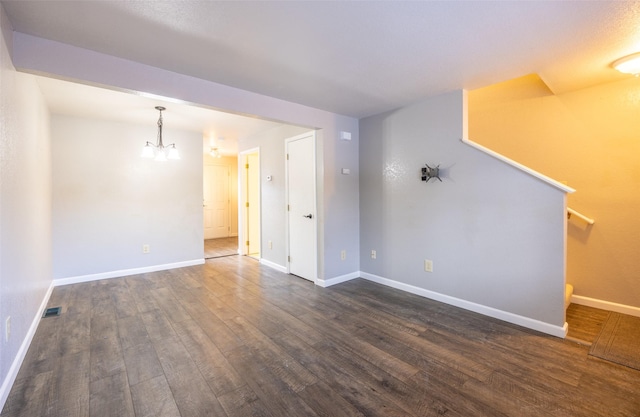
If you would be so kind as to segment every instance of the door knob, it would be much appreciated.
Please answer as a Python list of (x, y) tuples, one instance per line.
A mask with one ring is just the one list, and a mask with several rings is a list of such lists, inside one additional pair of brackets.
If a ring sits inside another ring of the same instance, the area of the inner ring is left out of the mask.
[(309, 215), (303, 215), (303, 217), (311, 219), (313, 217), (312, 214), (307, 214)]

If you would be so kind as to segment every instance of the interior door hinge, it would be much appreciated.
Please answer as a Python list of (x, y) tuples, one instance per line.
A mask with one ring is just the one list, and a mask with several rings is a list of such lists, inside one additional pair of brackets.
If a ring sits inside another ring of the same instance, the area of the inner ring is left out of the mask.
[(250, 243), (247, 239), (246, 244), (247, 247), (248, 245), (249, 247)]
[(286, 159), (289, 160), (289, 155), (288, 152), (286, 155)]
[(287, 205), (287, 211), (290, 211), (290, 205)]
[(289, 255), (287, 258), (288, 262), (291, 262), (291, 258)]
[(246, 202), (246, 207), (249, 207), (249, 202)]
[(248, 169), (249, 168), (249, 164), (247, 164), (249, 163), (245, 164), (245, 168)]

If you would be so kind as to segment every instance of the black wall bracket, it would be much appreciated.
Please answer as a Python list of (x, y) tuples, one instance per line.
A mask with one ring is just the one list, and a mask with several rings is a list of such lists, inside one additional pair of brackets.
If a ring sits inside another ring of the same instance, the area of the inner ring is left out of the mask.
[(431, 167), (427, 164), (424, 165), (426, 166), (422, 168), (422, 181), (428, 182), (429, 180), (433, 178), (437, 179), (441, 182), (442, 182), (441, 178), (439, 176), (440, 171), (439, 169), (439, 165), (435, 166), (436, 167)]

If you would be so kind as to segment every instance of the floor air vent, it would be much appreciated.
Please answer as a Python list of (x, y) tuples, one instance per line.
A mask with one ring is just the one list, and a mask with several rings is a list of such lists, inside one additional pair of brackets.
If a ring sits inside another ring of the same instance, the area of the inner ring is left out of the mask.
[(47, 308), (44, 313), (43, 316), (43, 318), (58, 316), (60, 315), (61, 311), (61, 307), (54, 307), (52, 308)]

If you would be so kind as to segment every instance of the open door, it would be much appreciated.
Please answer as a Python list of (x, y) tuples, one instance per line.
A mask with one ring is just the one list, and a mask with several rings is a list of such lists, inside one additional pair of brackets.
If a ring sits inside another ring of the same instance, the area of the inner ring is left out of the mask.
[(259, 259), (260, 257), (260, 242), (261, 236), (260, 232), (261, 228), (260, 221), (261, 217), (260, 212), (260, 159), (259, 148), (241, 153), (241, 164), (240, 168), (241, 172), (242, 189), (240, 206), (242, 230), (242, 235), (240, 241), (240, 245), (242, 249), (241, 253)]

